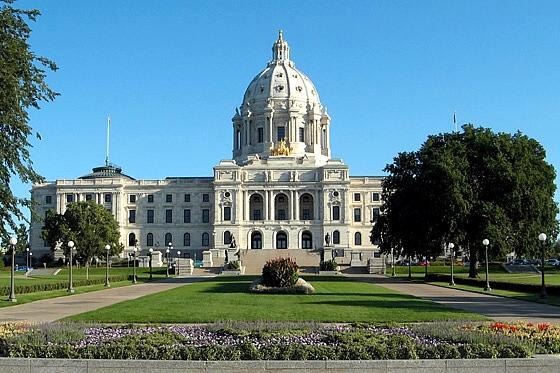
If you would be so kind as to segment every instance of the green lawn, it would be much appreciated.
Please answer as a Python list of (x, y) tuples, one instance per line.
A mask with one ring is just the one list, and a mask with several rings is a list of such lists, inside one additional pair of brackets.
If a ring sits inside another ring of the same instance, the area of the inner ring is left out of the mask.
[[(0, 307), (4, 307), (31, 302), (38, 300), (70, 295), (65, 289), (46, 291), (41, 291), (25, 294), (18, 294), (16, 289), (16, 295), (17, 303), (8, 302), (6, 295), (0, 297)], [(59, 282), (67, 284), (69, 270), (65, 268), (60, 271), (58, 275), (54, 276), (26, 276), (21, 272), (15, 272), (15, 284), (19, 285), (38, 281), (43, 282)], [(111, 280), (111, 276), (119, 276), (132, 274), (132, 269), (118, 267), (110, 268), (110, 282), (112, 287), (117, 287), (131, 285), (131, 281)], [(81, 293), (95, 291), (105, 289), (104, 284), (96, 284), (98, 285), (78, 286), (74, 286), (76, 293)], [(8, 287), (10, 284), (10, 271), (3, 268), (0, 272), (0, 287)], [(137, 278), (138, 282), (144, 282), (149, 281), (149, 268), (137, 268)], [(89, 278), (105, 278), (105, 268), (89, 268)], [(79, 269), (73, 268), (73, 280), (86, 279), (86, 271), (84, 267)], [(153, 280), (165, 279), (165, 268), (153, 268)]]
[(72, 320), (118, 323), (195, 323), (229, 320), (306, 321), (331, 322), (412, 322), (442, 320), (485, 320), (481, 315), (453, 309), (431, 302), (393, 292), (387, 289), (370, 284), (357, 282), (341, 277), (309, 277), (308, 279), (317, 291), (311, 295), (250, 294), (247, 289), (254, 277), (246, 276), (237, 277), (220, 277), (132, 300), (68, 318)]

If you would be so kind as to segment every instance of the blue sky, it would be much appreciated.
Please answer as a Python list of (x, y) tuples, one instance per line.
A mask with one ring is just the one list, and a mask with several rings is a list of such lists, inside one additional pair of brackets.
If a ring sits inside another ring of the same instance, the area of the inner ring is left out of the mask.
[[(518, 130), (544, 144), (548, 161), (560, 169), (560, 65), (560, 1), (227, 1), (87, 1), (17, 1), (15, 7), (38, 8), (44, 13), (33, 26), (32, 47), (39, 54), (54, 59), (61, 69), (48, 75), (48, 83), (62, 95), (31, 115), (31, 125), (42, 134), (42, 140), (33, 139), (32, 157), (37, 170), (49, 180), (80, 177), (104, 162), (106, 116), (112, 114), (111, 160), (135, 178), (155, 179), (170, 176), (210, 176), (217, 161), (231, 157), (231, 118), (252, 78), (266, 65), (279, 28), (283, 30), (297, 68), (307, 74), (314, 82), (332, 119), (331, 142), (333, 157), (340, 158), (350, 165), (351, 175), (381, 175), (384, 167), (399, 151), (416, 150), (429, 134), (453, 130), (452, 116), (455, 110), (460, 124), (468, 122), (510, 133)], [(29, 186), (16, 185), (16, 194), (28, 196)]]

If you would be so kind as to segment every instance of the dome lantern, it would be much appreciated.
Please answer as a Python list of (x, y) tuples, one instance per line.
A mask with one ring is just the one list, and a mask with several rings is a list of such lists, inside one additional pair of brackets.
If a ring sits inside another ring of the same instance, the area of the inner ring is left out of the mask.
[(283, 38), (283, 34), (282, 30), (279, 30), (279, 34), (278, 38), (274, 44), (273, 45), (272, 50), (273, 54), (272, 57), (272, 61), (289, 61), (289, 47), (287, 43)]

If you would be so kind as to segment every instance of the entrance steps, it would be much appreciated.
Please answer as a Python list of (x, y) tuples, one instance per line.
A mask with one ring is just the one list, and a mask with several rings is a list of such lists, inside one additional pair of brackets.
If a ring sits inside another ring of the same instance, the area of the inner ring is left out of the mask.
[(258, 250), (245, 249), (240, 251), (240, 259), (243, 266), (245, 266), (245, 274), (260, 275), (264, 264), (269, 260), (281, 257), (285, 258), (289, 257), (296, 261), (302, 273), (317, 273), (319, 266), (321, 256), (319, 250), (288, 249), (282, 250), (278, 249)]

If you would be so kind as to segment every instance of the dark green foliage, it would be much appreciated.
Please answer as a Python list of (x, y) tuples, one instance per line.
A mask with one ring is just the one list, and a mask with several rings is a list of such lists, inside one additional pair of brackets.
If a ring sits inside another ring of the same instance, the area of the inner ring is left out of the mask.
[(287, 287), (294, 286), (299, 278), (298, 271), (298, 265), (292, 258), (277, 258), (267, 261), (265, 264), (262, 271), (262, 281), (265, 286), (272, 287)]
[(50, 246), (52, 250), (62, 243), (60, 247), (67, 256), (69, 249), (66, 243), (71, 240), (74, 241), (78, 259), (84, 264), (89, 265), (94, 257), (100, 257), (104, 258), (106, 254), (105, 245), (108, 244), (111, 246), (110, 255), (115, 255), (119, 253), (124, 249), (123, 245), (119, 242), (120, 235), (117, 222), (111, 213), (106, 210), (103, 206), (90, 201), (82, 201), (69, 204), (64, 214), (57, 214), (53, 211), (49, 211), (45, 219), (45, 224), (42, 231), (42, 237)]
[(58, 94), (49, 88), (45, 81), (46, 75), (46, 70), (57, 70), (56, 64), (46, 58), (35, 55), (29, 44), (31, 29), (28, 22), (35, 21), (40, 14), (39, 10), (22, 10), (11, 7), (13, 0), (2, 0), (0, 8), (0, 156), (0, 237), (7, 237), (10, 230), (15, 231), (17, 227), (17, 220), (27, 220), (21, 210), (22, 207), (32, 207), (32, 202), (28, 199), (22, 199), (15, 196), (9, 186), (14, 182), (12, 177), (16, 176), (24, 183), (37, 183), (44, 180), (33, 168), (29, 150), (31, 146), (29, 138), (32, 134), (32, 127), (28, 124), (29, 116), (28, 109), (33, 108), (38, 109), (41, 101), (52, 101)]
[(544, 231), (554, 242), (559, 230), (559, 224), (556, 218), (558, 207), (554, 201), (555, 183), (555, 169), (545, 161), (545, 151), (537, 141), (521, 134), (494, 133), (489, 129), (465, 125), (463, 131), (430, 136), (417, 152), (401, 153), (385, 169), (389, 174), (383, 182), (383, 199), (382, 214), (372, 229), (371, 241), (380, 240), (382, 250), (387, 253), (393, 248), (397, 253), (409, 256), (421, 255), (434, 256), (440, 254), (447, 243), (453, 242), (457, 251), (462, 250), (469, 256), (471, 265), (471, 277), (476, 276), (476, 263), (485, 254), (482, 239), (490, 239), (488, 250), (489, 258), (504, 258), (506, 253), (513, 251), (519, 256), (537, 256), (540, 251), (537, 235)]
[(228, 270), (239, 270), (240, 268), (240, 262), (238, 261), (228, 261), (225, 267)]
[(338, 265), (334, 259), (330, 259), (332, 260), (322, 261), (320, 264), (320, 270), (323, 271), (336, 271), (338, 266)]

